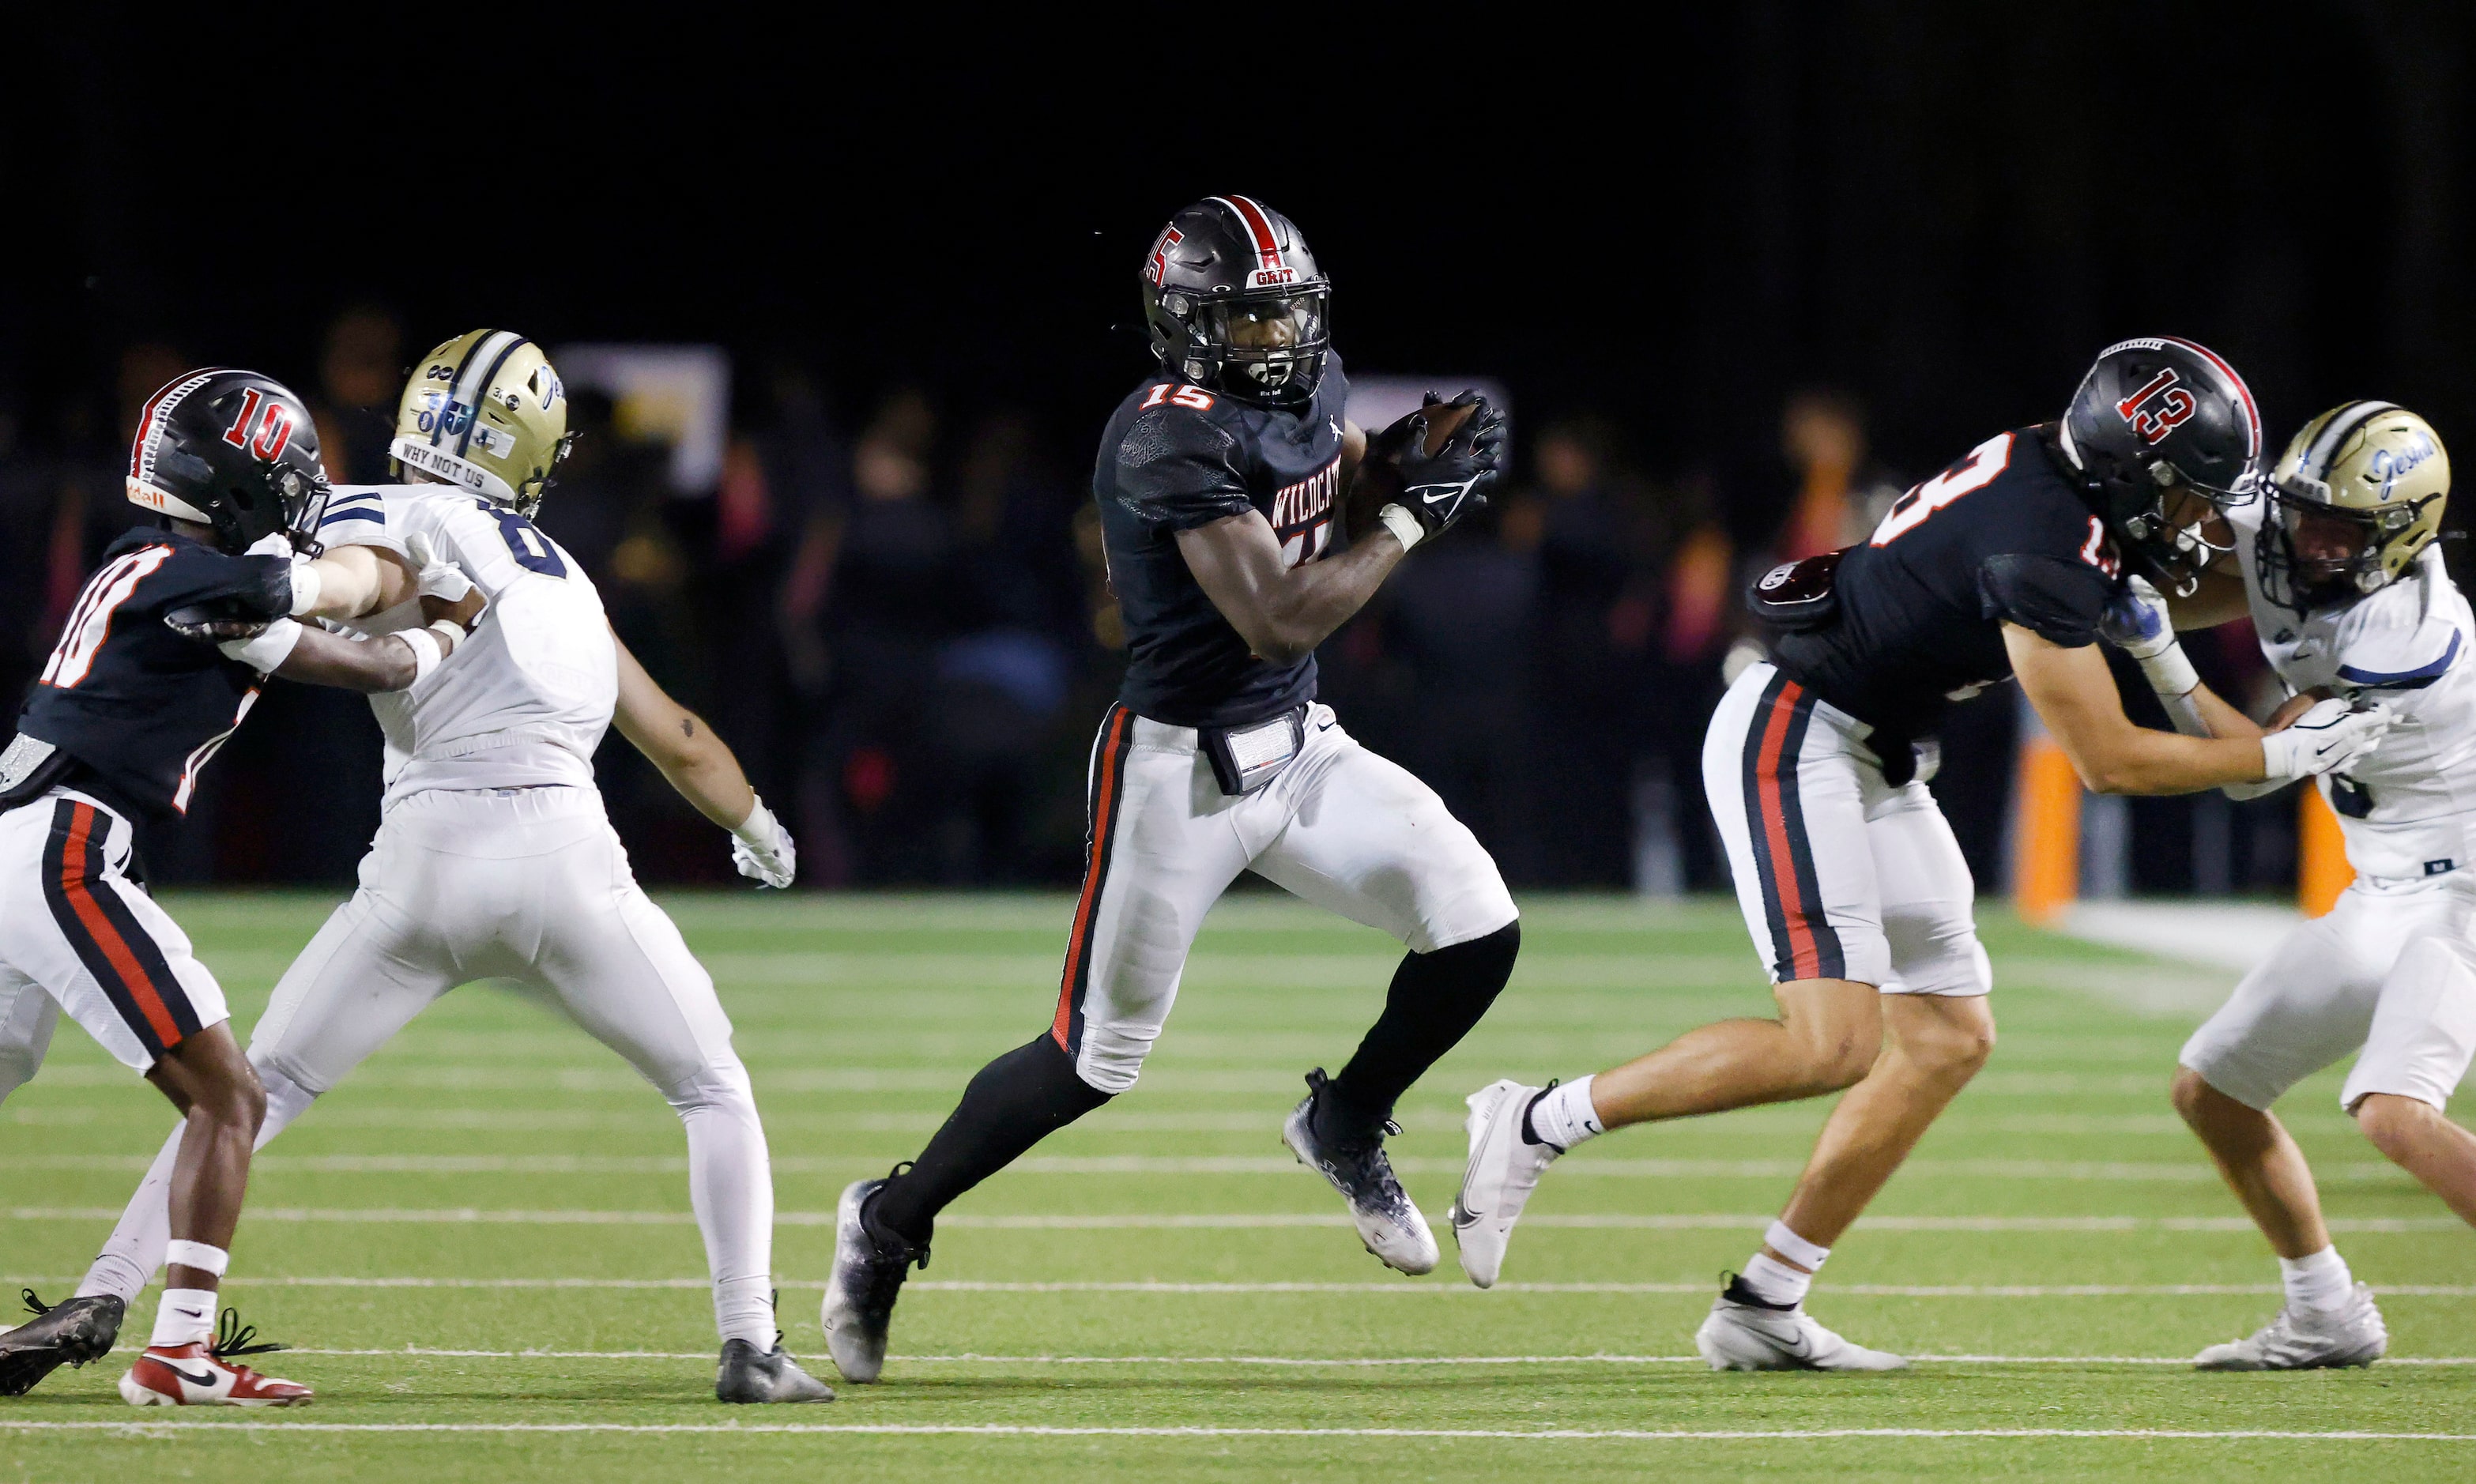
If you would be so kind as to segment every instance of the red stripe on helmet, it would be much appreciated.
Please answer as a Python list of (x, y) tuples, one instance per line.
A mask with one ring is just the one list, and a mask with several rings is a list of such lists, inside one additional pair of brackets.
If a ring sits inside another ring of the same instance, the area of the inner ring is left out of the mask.
[(1217, 199), (1231, 207), (1250, 232), (1259, 256), (1259, 268), (1279, 268), (1288, 266), (1275, 232), (1264, 210), (1249, 197), (1233, 196)]
[(2202, 345), (2182, 337), (2161, 336), (2166, 342), (2180, 346), (2201, 357), (2224, 375), (2235, 387), (2247, 419), (2247, 460), (2257, 458), (2261, 453), (2263, 441), (2262, 425), (2253, 397), (2243, 380), (2224, 359)]

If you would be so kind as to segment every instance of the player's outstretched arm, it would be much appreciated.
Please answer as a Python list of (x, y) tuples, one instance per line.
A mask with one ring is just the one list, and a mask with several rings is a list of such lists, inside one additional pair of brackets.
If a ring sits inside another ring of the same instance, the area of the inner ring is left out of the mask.
[(1262, 514), (1250, 510), (1176, 533), (1177, 543), (1200, 586), (1257, 656), (1275, 664), (1289, 664), (1306, 655), (1365, 605), (1407, 550), (1397, 536), (1381, 526), (1336, 556), (1293, 567), (1273, 528)]
[(707, 724), (667, 695), (613, 632), (618, 667), (618, 695), (614, 720), (623, 736), (652, 762), (674, 788), (711, 821), (734, 834), (733, 859), (742, 873), (776, 888), (789, 885), (795, 874), (796, 854), (792, 840), (753, 789), (734, 754)]
[(2344, 767), (2378, 744), (2390, 720), (2386, 707), (2357, 710), (2339, 701), (2323, 701), (2279, 732), (2230, 737), (2192, 737), (2138, 727), (2125, 715), (2107, 660), (2094, 645), (2065, 648), (2008, 621), (2001, 627), (2006, 647), (2023, 692), (2086, 785), (2098, 793), (2150, 795), (2185, 793), (2226, 784), (2290, 780)]
[(295, 600), (291, 610), (294, 617), (348, 620), (379, 612), (407, 601), (416, 590), (415, 565), (390, 551), (363, 546), (337, 547), (312, 561), (297, 564), (294, 571)]

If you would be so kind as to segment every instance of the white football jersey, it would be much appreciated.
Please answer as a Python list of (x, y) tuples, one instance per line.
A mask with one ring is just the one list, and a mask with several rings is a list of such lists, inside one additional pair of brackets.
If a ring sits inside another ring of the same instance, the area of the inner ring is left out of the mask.
[[(446, 485), (340, 486), (333, 493), (317, 535), (329, 547), (364, 544), (407, 555), (406, 536), (418, 532), (434, 557), (455, 563), (488, 601), (474, 632), (409, 690), (369, 697), (385, 737), (385, 807), (423, 790), (492, 789), (556, 784), (594, 787), (591, 757), (614, 715), (617, 684), (616, 648), (596, 588), (574, 558), (524, 516)], [(359, 621), (356, 630), (376, 635), (421, 626), (417, 600)]]
[(2263, 652), (2291, 693), (2325, 685), (2343, 696), (2361, 696), (2389, 705), (2398, 719), (2374, 753), (2342, 775), (2326, 775), (2317, 783), (2340, 817), (2350, 862), (2362, 875), (2389, 878), (2437, 875), (2476, 861), (2476, 618), (2445, 570), (2439, 543), (2428, 547), (2396, 581), (2356, 601), (2299, 614), (2266, 598), (2252, 553), (2264, 514), (2259, 502), (2230, 517), (2239, 537), (2236, 551)]

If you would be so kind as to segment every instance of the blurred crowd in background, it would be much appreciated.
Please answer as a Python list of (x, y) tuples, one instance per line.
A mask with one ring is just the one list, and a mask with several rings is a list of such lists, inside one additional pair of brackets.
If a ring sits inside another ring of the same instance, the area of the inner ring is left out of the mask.
[[(950, 387), (854, 385), (786, 360), (733, 367), (731, 438), (716, 488), (680, 492), (661, 451), (622, 434), (607, 396), (577, 390), (569, 415), (579, 442), (538, 519), (592, 574), (620, 634), (660, 681), (713, 723), (799, 839), (804, 887), (1071, 883), (1080, 867), (1089, 737), (1119, 681), (1122, 637), (1102, 569), (1088, 478), (1102, 406), (1074, 427)], [(1376, 601), (1323, 650), (1323, 694), (1359, 739), (1422, 775), (1481, 837), (1516, 886), (1630, 889), (1651, 895), (1727, 889), (1700, 786), (1701, 730), (1746, 631), (1741, 587), (1768, 564), (1862, 540), (1891, 499), (1932, 468), (1888, 469), (1869, 450), (1867, 406), (1847, 390), (1816, 385), (1779, 408), (1777, 448), (1750, 463), (1646, 467), (1607, 408), (1517, 407), (1517, 467), (1488, 509), (1403, 564)], [(216, 762), (189, 820), (149, 846), (154, 873), (166, 881), (345, 883), (377, 823), (381, 737), (362, 701), (337, 692), (277, 684)], [(39, 428), (0, 405), (0, 694), (22, 695), (101, 549), (142, 515), (120, 495), (127, 440), (143, 399), (194, 359), (186, 347), (144, 341), (120, 356), (116, 391)], [(2285, 796), (2240, 806), (2216, 797), (2111, 804), (2090, 826), (2125, 848), (2094, 851), (2097, 893), (2285, 890), (2292, 880), (2294, 805)], [(311, 396), (334, 483), (390, 482), (386, 449), (405, 364), (428, 343), (382, 309), (354, 308), (333, 319), (314, 365), (270, 368)], [(2001, 687), (1958, 713), (1937, 782), (1984, 892), (2001, 887), (2018, 698)], [(612, 732), (597, 767), (641, 878), (673, 883), (730, 880), (727, 844)], [(2191, 645), (2209, 679), (2238, 703), (2259, 705), (2268, 680), (2246, 625)]]

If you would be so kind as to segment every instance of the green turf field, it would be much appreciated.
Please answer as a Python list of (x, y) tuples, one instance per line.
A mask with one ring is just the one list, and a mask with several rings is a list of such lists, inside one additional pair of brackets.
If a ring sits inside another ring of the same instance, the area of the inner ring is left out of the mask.
[[(2394, 1359), (2366, 1373), (2200, 1376), (2178, 1362), (2274, 1311), (2276, 1269), (2164, 1100), (2187, 1018), (2126, 1008), (2152, 988), (2190, 1003), (2214, 977), (1989, 923), (2003, 1038), (1992, 1063), (1831, 1261), (1812, 1306), (1853, 1339), (1926, 1358), (1897, 1376), (1712, 1375), (1690, 1342), (1721, 1269), (1741, 1263), (1789, 1188), (1823, 1105), (1761, 1110), (1605, 1137), (1549, 1173), (1495, 1292), (1469, 1289), (1454, 1267), (1406, 1280), (1363, 1253), (1325, 1186), (1291, 1162), (1276, 1133), (1309, 1066), (1338, 1067), (1377, 1007), (1397, 947), (1271, 895), (1244, 895), (1215, 913), (1144, 1083), (956, 1206), (901, 1303), (886, 1380), (821, 1408), (724, 1409), (711, 1399), (713, 1335), (675, 1118), (617, 1058), (517, 996), (477, 985), (441, 1003), (261, 1155), (228, 1292), (263, 1334), (298, 1347), (270, 1369), (319, 1388), (316, 1406), (289, 1414), (134, 1414), (113, 1392), (124, 1350), (0, 1405), (0, 1479), (199, 1476), (371, 1478), (1332, 1476), (1954, 1475), (2471, 1478), (2476, 1469), (2476, 1239), (2360, 1139), (2336, 1109), (2337, 1071), (2297, 1091), (2285, 1112), (2318, 1169), (2343, 1252), (2383, 1294)], [(1049, 1017), (1068, 905), (1062, 898), (772, 900), (733, 894), (668, 903), (721, 984), (773, 1138), (787, 1344), (830, 1379), (815, 1318), (838, 1189), (917, 1150), (974, 1070)], [(1713, 1017), (1769, 1011), (1733, 906), (1531, 902), (1521, 969), (1491, 1020), (1404, 1101), (1395, 1161), (1424, 1208), (1441, 1213), (1463, 1167), (1460, 1097), (1496, 1076), (1578, 1076)], [(161, 1101), (65, 1025), (42, 1076), (0, 1109), (0, 1278), (66, 1291), (168, 1126)], [(231, 992), (242, 1026), (329, 905), (324, 898), (189, 896), (171, 903)]]

